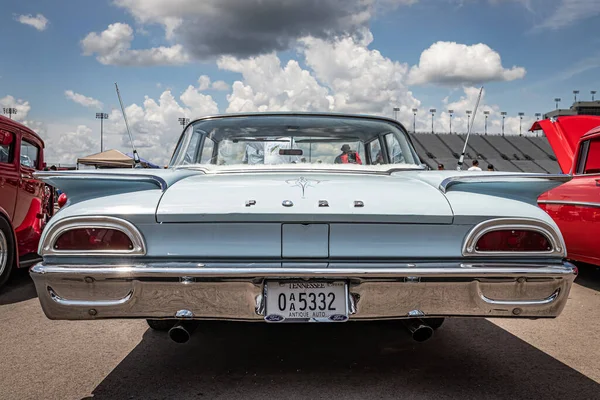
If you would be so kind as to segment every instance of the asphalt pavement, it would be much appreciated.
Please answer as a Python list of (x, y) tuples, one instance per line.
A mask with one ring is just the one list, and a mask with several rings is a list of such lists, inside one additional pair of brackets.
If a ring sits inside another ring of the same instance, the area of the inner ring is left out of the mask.
[(563, 314), (552, 320), (520, 320), (450, 319), (425, 343), (414, 343), (397, 322), (289, 325), (204, 322), (186, 345), (172, 343), (165, 334), (151, 331), (143, 320), (86, 321), (51, 321), (44, 316), (26, 271), (20, 271), (0, 295), (0, 399), (362, 399), (551, 399), (600, 399), (600, 272), (590, 267), (582, 268)]

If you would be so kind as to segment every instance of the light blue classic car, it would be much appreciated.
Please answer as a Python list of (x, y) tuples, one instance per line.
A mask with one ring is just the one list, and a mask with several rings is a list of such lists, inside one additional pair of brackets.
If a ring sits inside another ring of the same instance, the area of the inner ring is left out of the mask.
[(541, 318), (558, 316), (565, 306), (577, 269), (565, 260), (565, 243), (554, 221), (535, 204), (538, 195), (571, 179), (566, 175), (558, 175), (455, 171), (427, 171), (422, 165), (403, 126), (394, 119), (354, 115), (283, 113), (212, 116), (190, 122), (179, 140), (168, 170), (130, 169), (103, 171), (41, 172), (36, 175), (67, 193), (69, 201), (46, 226), (39, 249), (44, 261), (30, 269), (44, 312), (51, 319), (143, 318), (155, 329), (167, 330), (174, 341), (186, 342), (197, 325), (208, 319), (276, 322), (333, 322), (402, 319), (415, 340), (426, 341), (447, 317), (490, 317)]

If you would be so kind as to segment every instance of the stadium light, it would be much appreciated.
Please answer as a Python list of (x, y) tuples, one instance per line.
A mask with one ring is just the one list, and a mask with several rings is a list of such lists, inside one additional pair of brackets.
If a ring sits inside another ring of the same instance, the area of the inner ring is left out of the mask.
[(555, 98), (554, 100), (556, 104), (556, 109), (559, 109), (559, 104), (561, 100), (561, 98)]
[(108, 114), (104, 113), (96, 113), (96, 119), (100, 119), (101, 121), (101, 152), (103, 152), (103, 121), (104, 119), (108, 119)]
[(185, 126), (189, 123), (189, 118), (178, 118), (178, 120), (180, 124), (180, 125)]
[(522, 135), (522, 121), (524, 115), (526, 115), (522, 112), (519, 112), (518, 114), (520, 118), (519, 131), (521, 137)]
[(413, 114), (413, 133), (416, 133), (416, 117), (418, 110), (417, 108), (413, 108), (412, 110)]
[(468, 117), (467, 130), (466, 132), (469, 132), (470, 121), (470, 117), (472, 113), (472, 111), (471, 110), (467, 110), (466, 113)]
[(597, 92), (598, 91), (593, 90), (591, 91), (590, 92), (592, 96), (592, 101), (595, 101), (595, 95)]
[(398, 120), (398, 113), (400, 110), (400, 108), (398, 107), (394, 107), (393, 109), (394, 115), (394, 119)]
[(485, 123), (484, 134), (487, 135), (487, 125), (488, 119), (490, 112), (488, 111), (484, 111), (485, 119)]
[(504, 128), (505, 118), (507, 114), (507, 112), (501, 112), (502, 118), (502, 136), (504, 136), (504, 131), (505, 133)]
[(434, 108), (430, 109), (430, 110), (432, 117), (432, 134), (436, 133), (434, 131), (434, 115), (436, 111), (436, 110), (437, 109)]
[(454, 111), (455, 110), (448, 110), (450, 118), (450, 124), (449, 128), (450, 132), (448, 133), (452, 134), (452, 119)]
[(15, 114), (17, 114), (17, 109), (15, 108), (10, 107), (6, 107), (2, 109), (4, 114), (8, 114), (10, 119), (12, 119), (12, 115)]
[(573, 90), (574, 97), (574, 101), (576, 104), (577, 100), (577, 94), (579, 94), (579, 90)]

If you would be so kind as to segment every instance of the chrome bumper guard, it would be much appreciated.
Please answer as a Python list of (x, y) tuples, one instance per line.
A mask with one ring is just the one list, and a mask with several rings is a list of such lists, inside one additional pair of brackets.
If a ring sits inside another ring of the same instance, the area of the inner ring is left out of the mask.
[(308, 264), (295, 264), (293, 268), (251, 264), (230, 264), (160, 263), (112, 266), (61, 265), (36, 264), (30, 271), (44, 312), (51, 319), (77, 320), (111, 318), (181, 318), (256, 321), (264, 320), (265, 296), (264, 281), (269, 280), (347, 280), (349, 289), (349, 311), (351, 320), (397, 319), (417, 316), (432, 317), (450, 316), (543, 318), (559, 316), (564, 307), (578, 268), (566, 262), (562, 264), (541, 265), (521, 264), (474, 264), (424, 263), (420, 264), (330, 263), (328, 268), (316, 268)]

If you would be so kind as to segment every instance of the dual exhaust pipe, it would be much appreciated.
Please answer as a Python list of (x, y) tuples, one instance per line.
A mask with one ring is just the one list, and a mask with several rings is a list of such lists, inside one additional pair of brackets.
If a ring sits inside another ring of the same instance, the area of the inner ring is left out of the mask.
[(411, 335), (412, 339), (418, 342), (424, 342), (428, 340), (433, 336), (434, 330), (428, 323), (423, 320), (419, 318), (410, 319), (402, 320), (403, 324)]
[(199, 322), (191, 320), (192, 321), (180, 321), (175, 325), (168, 331), (168, 335), (170, 339), (177, 343), (182, 344), (188, 342), (191, 337), (192, 333), (196, 330)]
[[(402, 322), (410, 334), (413, 340), (417, 342), (425, 342), (433, 336), (434, 329), (428, 324), (420, 318), (413, 319), (402, 320)], [(191, 336), (200, 322), (191, 320), (192, 321), (180, 321), (168, 331), (168, 336), (175, 342), (181, 344), (188, 342), (190, 340)]]

